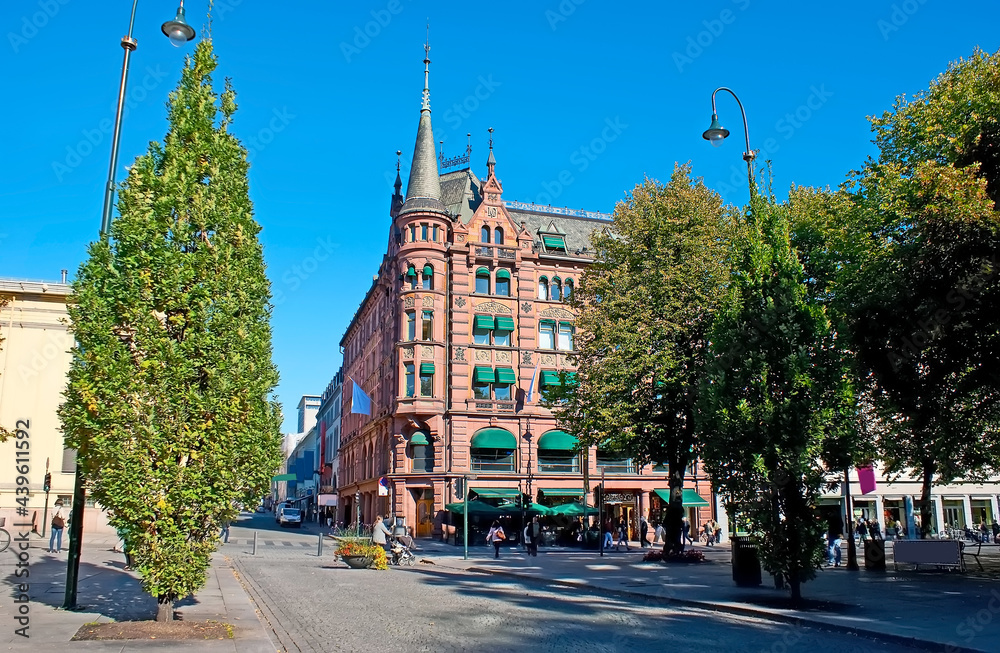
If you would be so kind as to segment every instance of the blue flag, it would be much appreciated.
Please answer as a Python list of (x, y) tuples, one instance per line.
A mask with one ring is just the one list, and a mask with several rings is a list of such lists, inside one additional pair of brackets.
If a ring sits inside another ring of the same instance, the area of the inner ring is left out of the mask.
[(352, 378), (352, 399), (351, 414), (358, 414), (371, 415), (371, 399)]

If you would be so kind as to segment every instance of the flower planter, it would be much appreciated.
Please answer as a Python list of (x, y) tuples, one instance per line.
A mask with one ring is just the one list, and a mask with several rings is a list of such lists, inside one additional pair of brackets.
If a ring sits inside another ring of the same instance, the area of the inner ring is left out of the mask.
[(363, 569), (367, 568), (372, 564), (373, 560), (371, 557), (365, 556), (341, 556), (342, 559), (349, 568), (356, 569)]

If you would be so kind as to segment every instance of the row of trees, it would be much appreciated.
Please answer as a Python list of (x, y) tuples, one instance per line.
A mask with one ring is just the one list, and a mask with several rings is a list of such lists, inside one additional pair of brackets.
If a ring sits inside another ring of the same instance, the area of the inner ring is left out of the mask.
[(616, 209), (612, 226), (592, 237), (599, 261), (585, 274), (572, 300), (579, 311), (579, 387), (556, 398), (558, 419), (579, 436), (581, 445), (616, 449), (642, 463), (667, 463), (672, 498), (667, 517), (667, 548), (681, 548), (683, 469), (700, 456), (718, 493), (759, 532), (764, 568), (788, 579), (795, 599), (821, 561), (824, 524), (815, 506), (829, 475), (857, 463), (880, 460), (889, 473), (918, 473), (923, 480), (921, 521), (925, 534), (932, 524), (929, 499), (932, 483), (991, 473), (1000, 467), (1000, 280), (996, 277), (1000, 244), (1000, 55), (979, 53), (955, 63), (924, 92), (871, 120), (880, 156), (869, 160), (837, 191), (793, 187), (783, 204), (755, 188), (745, 210), (728, 207), (684, 166), (677, 166), (667, 185), (645, 180)]

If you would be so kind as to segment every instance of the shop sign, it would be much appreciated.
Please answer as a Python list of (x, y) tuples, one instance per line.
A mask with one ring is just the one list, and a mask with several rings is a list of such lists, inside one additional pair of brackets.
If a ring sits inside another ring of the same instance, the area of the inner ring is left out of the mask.
[(606, 493), (604, 496), (604, 504), (634, 503), (634, 497), (633, 493)]

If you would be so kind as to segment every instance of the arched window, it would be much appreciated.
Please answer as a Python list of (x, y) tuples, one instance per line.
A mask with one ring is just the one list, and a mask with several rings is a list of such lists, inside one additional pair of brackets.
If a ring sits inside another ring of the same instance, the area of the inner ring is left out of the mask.
[(409, 452), (411, 459), (411, 468), (413, 472), (434, 472), (434, 455), (433, 446), (426, 431), (416, 431), (409, 437)]
[(474, 435), (470, 444), (473, 471), (515, 472), (515, 458), (514, 454), (517, 448), (517, 442), (515, 436), (507, 430), (499, 428), (487, 428), (481, 430)]
[(579, 473), (580, 454), (576, 450), (578, 442), (575, 437), (561, 430), (553, 430), (545, 433), (538, 439), (538, 471), (549, 472)]
[(538, 300), (548, 300), (549, 296), (549, 292), (548, 281), (547, 277), (541, 275), (538, 282)]
[(490, 231), (489, 227), (484, 225), (481, 230), (481, 242), (486, 244), (490, 244)]
[(553, 277), (550, 287), (550, 299), (554, 301), (561, 301), (562, 297), (561, 292), (561, 282), (560, 278), (556, 276), (557, 277)]
[(496, 227), (494, 231), (494, 243), (498, 245), (504, 245), (504, 233), (502, 227)]
[(574, 288), (574, 284), (571, 279), (567, 279), (564, 286), (563, 291), (563, 300), (569, 300), (572, 294)]
[(414, 266), (410, 265), (406, 273), (406, 278), (410, 285), (411, 289), (417, 289), (417, 274)]
[(422, 278), (423, 286), (422, 286), (424, 290), (433, 290), (433, 276), (434, 272), (432, 266), (427, 263), (423, 268), (423, 273)]
[(475, 288), (475, 292), (478, 294), (482, 294), (486, 295), (490, 294), (490, 274), (488, 268), (479, 268), (476, 273)]
[(502, 268), (496, 271), (495, 291), (495, 295), (510, 296), (510, 274), (508, 270)]

